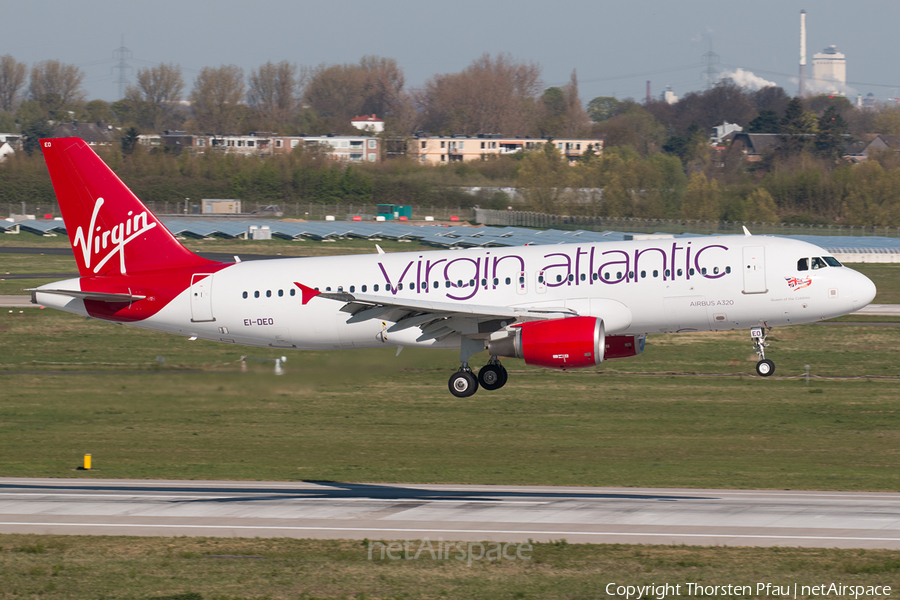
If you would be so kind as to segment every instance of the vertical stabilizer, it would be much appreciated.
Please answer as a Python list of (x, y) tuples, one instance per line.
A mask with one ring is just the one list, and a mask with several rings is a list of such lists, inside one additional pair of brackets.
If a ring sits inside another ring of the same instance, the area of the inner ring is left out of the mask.
[(208, 265), (213, 263), (194, 254), (180, 243), (81, 138), (55, 138), (41, 140), (41, 148), (44, 155), (81, 276), (110, 275)]

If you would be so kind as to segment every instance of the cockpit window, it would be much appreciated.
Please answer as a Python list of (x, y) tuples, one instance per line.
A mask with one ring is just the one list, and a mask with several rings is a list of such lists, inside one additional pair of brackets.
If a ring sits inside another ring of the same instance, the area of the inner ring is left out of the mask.
[(807, 258), (802, 258), (798, 260), (797, 270), (800, 271), (804, 271), (808, 270), (809, 259)]
[(824, 257), (823, 257), (826, 263), (830, 266), (835, 267), (839, 267), (843, 265), (835, 258), (831, 256), (826, 256)]
[(819, 257), (812, 257), (812, 269), (814, 270), (824, 268), (828, 266), (824, 259)]

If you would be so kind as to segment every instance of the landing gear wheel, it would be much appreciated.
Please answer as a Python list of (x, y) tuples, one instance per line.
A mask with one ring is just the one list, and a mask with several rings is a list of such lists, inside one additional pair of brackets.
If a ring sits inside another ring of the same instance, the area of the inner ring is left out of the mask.
[(508, 375), (506, 370), (502, 365), (489, 363), (480, 369), (478, 376), (478, 381), (481, 387), (487, 390), (494, 390), (502, 388), (508, 379)]
[(774, 372), (775, 368), (773, 361), (766, 359), (759, 361), (756, 365), (756, 370), (759, 375), (763, 377), (767, 377), (771, 376)]
[(460, 370), (451, 375), (448, 384), (450, 392), (455, 396), (459, 398), (463, 398), (471, 396), (478, 390), (478, 380), (471, 371)]

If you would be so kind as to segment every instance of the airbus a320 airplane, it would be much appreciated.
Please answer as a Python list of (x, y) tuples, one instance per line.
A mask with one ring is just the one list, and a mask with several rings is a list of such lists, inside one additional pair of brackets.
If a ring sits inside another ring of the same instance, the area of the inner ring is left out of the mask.
[[(853, 312), (872, 302), (877, 289), (867, 277), (842, 265), (820, 247), (795, 240), (749, 235), (682, 239), (343, 256), (223, 263), (204, 259), (187, 250), (80, 138), (42, 139), (41, 144), (81, 276), (32, 289), (32, 302), (78, 314), (199, 339), (255, 346), (314, 350), (382, 347), (460, 348), (461, 367), (449, 378), (449, 392), (458, 397), (469, 397), (480, 387), (495, 391), (508, 381), (500, 357), (520, 357), (528, 364), (564, 370), (598, 365), (605, 359), (633, 356), (643, 352), (646, 334), (749, 329), (759, 360), (755, 368), (760, 376), (772, 375), (775, 364), (765, 357), (766, 337), (771, 327), (819, 321)], [(469, 366), (470, 357), (486, 349), (491, 357), (476, 375)]]

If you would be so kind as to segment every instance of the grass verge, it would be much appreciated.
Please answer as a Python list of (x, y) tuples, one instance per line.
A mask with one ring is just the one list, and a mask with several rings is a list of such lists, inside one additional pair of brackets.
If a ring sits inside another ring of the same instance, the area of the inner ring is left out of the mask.
[(735, 594), (731, 597), (784, 597), (757, 587), (762, 582), (788, 588), (793, 596), (793, 586), (832, 584), (900, 587), (900, 561), (894, 551), (778, 548), (744, 548), (568, 544), (564, 541), (534, 544), (528, 560), (482, 560), (467, 564), (454, 553), (442, 561), (423, 552), (417, 560), (381, 560), (377, 551), (370, 561), (367, 541), (327, 540), (103, 537), (0, 535), (0, 598), (78, 598), (188, 600), (374, 598), (452, 598), (456, 599), (579, 598), (606, 597), (607, 585), (680, 585), (678, 597), (701, 597), (689, 592), (688, 584), (752, 586), (753, 594)]

